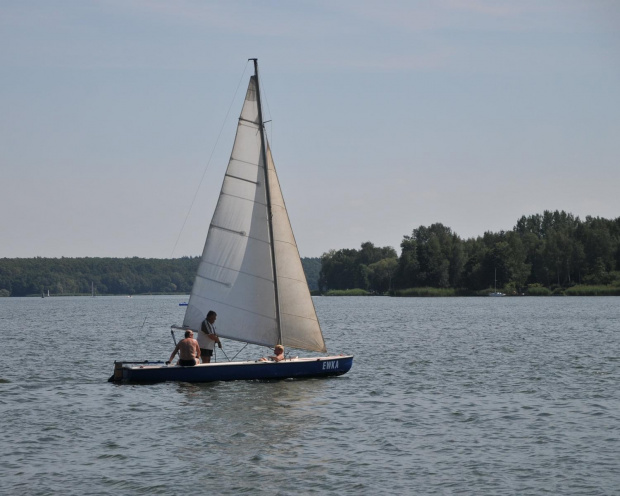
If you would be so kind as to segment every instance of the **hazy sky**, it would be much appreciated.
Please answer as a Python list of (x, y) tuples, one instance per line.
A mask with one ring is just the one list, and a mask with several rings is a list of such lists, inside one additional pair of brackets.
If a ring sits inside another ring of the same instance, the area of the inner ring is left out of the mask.
[(588, 0), (409, 0), (219, 1), (197, 0), (0, 0), (0, 257), (175, 257), (200, 254), (229, 155), (250, 69), (247, 58), (259, 59), (273, 154), (301, 255), (318, 256), (331, 249), (358, 248), (363, 241), (399, 249), (400, 241), (416, 227), (441, 222), (464, 238), (512, 228), (520, 216), (554, 210), (610, 218), (620, 217), (620, 1)]

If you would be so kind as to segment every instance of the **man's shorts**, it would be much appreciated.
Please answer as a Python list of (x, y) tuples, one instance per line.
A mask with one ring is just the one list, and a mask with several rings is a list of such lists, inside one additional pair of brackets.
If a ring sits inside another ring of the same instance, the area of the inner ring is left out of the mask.
[(213, 350), (205, 349), (202, 348), (200, 349), (201, 353), (201, 357), (211, 357), (213, 354)]
[(182, 366), (194, 366), (196, 365), (196, 361), (195, 359), (187, 360), (180, 359), (179, 361), (179, 365)]

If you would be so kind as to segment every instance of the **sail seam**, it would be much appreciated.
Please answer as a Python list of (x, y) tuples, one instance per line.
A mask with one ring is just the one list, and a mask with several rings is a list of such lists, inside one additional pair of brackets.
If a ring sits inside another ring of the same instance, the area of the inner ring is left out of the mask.
[(289, 313), (285, 312), (281, 312), (282, 314), (290, 316), (297, 318), (302, 319), (313, 322), (318, 322), (318, 320), (316, 319), (311, 318), (296, 314)]
[[(247, 232), (243, 231), (238, 231), (227, 228), (213, 224), (210, 224), (210, 227), (234, 234), (236, 234), (256, 241), (261, 243), (268, 244), (269, 244), (269, 242), (260, 238), (254, 236), (250, 236)], [(223, 267), (226, 268), (228, 267)]]
[[(237, 306), (229, 304), (224, 301), (217, 300), (209, 298), (199, 297), (200, 298), (230, 308), (269, 320), (275, 320), (274, 316), (267, 315), (249, 310), (242, 307)], [(225, 335), (225, 331), (218, 332), (219, 336), (244, 342), (248, 342), (254, 344), (265, 346), (264, 344), (257, 341), (250, 341), (246, 339), (234, 338)]]
[[(305, 282), (300, 279), (291, 277), (283, 276), (278, 276), (279, 279), (285, 279), (289, 281), (301, 282)], [(306, 284), (307, 286), (307, 281)]]
[[(215, 267), (225, 269), (238, 274), (242, 274), (256, 279), (260, 279), (267, 282), (273, 283), (272, 279), (259, 276), (258, 275), (243, 271), (234, 269), (229, 267), (215, 264), (208, 262), (203, 262), (205, 265), (209, 265)], [(196, 278), (200, 278), (204, 280), (209, 280), (223, 284), (228, 284), (230, 283), (225, 283), (197, 274)]]
[(233, 161), (250, 165), (255, 167), (262, 168), (264, 167), (260, 165), (260, 164), (239, 159), (236, 158), (231, 156), (231, 157), (230, 161), (232, 162)]
[(231, 198), (235, 198), (241, 200), (257, 204), (262, 206), (266, 206), (266, 204), (262, 202), (259, 202), (254, 199), (250, 199), (237, 195), (233, 195), (229, 193), (225, 193), (223, 192), (222, 191), (221, 196), (226, 196)]
[(296, 243), (295, 242), (285, 241), (287, 240), (276, 239), (275, 242), (278, 243), (286, 244), (290, 246), (297, 247)]

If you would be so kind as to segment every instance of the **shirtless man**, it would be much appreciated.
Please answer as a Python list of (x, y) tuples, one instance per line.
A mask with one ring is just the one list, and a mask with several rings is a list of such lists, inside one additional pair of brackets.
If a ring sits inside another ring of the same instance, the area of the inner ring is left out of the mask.
[(193, 333), (191, 330), (185, 331), (185, 338), (178, 343), (171, 355), (169, 361), (165, 364), (170, 364), (179, 351), (179, 365), (184, 366), (193, 366), (200, 362), (197, 360), (200, 356), (200, 349), (197, 341), (193, 339)]
[(261, 358), (260, 361), (268, 361), (268, 360), (277, 362), (281, 361), (285, 359), (284, 354), (284, 349), (282, 345), (276, 345), (274, 349), (274, 356), (266, 357), (268, 358)]

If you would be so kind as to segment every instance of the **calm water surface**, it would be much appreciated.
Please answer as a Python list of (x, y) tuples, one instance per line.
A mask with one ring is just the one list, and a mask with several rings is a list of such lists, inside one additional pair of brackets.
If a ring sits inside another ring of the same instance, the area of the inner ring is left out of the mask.
[[(0, 494), (127, 494), (323, 494), (620, 495), (620, 337), (620, 298), (315, 298), (330, 353), (354, 353), (354, 368), (345, 376), (327, 379), (203, 384), (114, 385), (107, 382), (115, 359), (167, 359), (173, 346), (168, 326), (182, 322), (183, 310), (180, 297), (0, 298), (1, 368), (0, 375)], [(242, 350), (238, 358), (255, 359), (268, 351), (254, 347)], [(224, 349), (231, 359), (241, 346), (226, 341)]]

